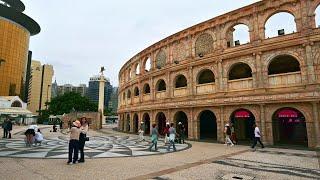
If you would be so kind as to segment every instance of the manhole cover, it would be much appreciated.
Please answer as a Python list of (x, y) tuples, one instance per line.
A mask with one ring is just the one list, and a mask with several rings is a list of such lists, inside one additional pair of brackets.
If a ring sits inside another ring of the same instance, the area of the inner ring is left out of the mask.
[(245, 175), (235, 174), (227, 174), (223, 176), (222, 179), (225, 180), (252, 180), (255, 178), (250, 176)]

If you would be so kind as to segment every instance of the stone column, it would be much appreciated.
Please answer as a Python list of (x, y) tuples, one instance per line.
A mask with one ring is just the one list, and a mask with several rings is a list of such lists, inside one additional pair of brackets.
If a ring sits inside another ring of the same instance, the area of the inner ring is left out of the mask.
[(98, 108), (98, 112), (102, 114), (101, 115), (100, 117), (102, 118), (101, 120), (101, 124), (104, 125), (106, 124), (104, 114), (104, 89), (106, 80), (105, 79), (102, 73), (101, 74), (99, 80), (99, 99)]
[[(316, 78), (315, 76), (314, 65), (312, 55), (312, 48), (310, 44), (309, 44), (305, 46), (306, 54), (306, 61), (307, 73), (308, 83), (311, 84), (315, 83)], [(311, 44), (313, 44), (312, 42)]]
[(224, 106), (221, 106), (220, 109), (220, 132), (218, 132), (220, 135), (218, 141), (223, 142), (224, 142), (224, 133), (225, 119), (225, 115), (224, 108), (225, 110)]
[(320, 116), (317, 102), (312, 102), (313, 111), (314, 125), (315, 131), (314, 131), (316, 139), (315, 140), (316, 147), (319, 148), (320, 146), (320, 129), (319, 114)]
[(219, 85), (219, 91), (223, 91), (224, 86), (223, 85), (223, 73), (222, 64), (222, 60), (219, 60), (218, 63), (218, 71), (219, 75), (218, 73)]
[(254, 52), (256, 63), (256, 87), (261, 88), (263, 87), (263, 83), (262, 70), (263, 64), (262, 66), (261, 57), (261, 53), (257, 53), (256, 55)]
[(193, 96), (194, 94), (194, 85), (193, 72), (193, 68), (192, 66), (188, 68), (188, 83), (187, 88), (189, 89), (188, 94)]
[(265, 106), (264, 104), (260, 104), (260, 128), (262, 136), (262, 140), (264, 143), (269, 141), (267, 139), (268, 135), (266, 131), (266, 127), (265, 112)]

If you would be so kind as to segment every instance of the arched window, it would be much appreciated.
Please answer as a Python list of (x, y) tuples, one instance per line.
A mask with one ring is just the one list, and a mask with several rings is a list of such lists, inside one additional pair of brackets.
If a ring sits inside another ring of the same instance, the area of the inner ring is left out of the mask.
[(178, 75), (176, 78), (175, 84), (175, 88), (187, 87), (187, 80), (185, 76), (183, 75)]
[(285, 12), (281, 12), (276, 14), (275, 14), (268, 19), (265, 25), (265, 38), (270, 38), (287, 34), (293, 33), (297, 31), (296, 28), (295, 18), (292, 14)]
[(128, 73), (128, 79), (129, 81), (132, 77), (132, 72), (131, 68), (129, 68)]
[(278, 74), (294, 72), (299, 72), (300, 70), (300, 66), (299, 61), (295, 58), (289, 55), (282, 55), (275, 57), (270, 63), (268, 69), (268, 75)]
[(125, 91), (123, 94), (123, 100), (125, 100), (126, 96)]
[(158, 69), (160, 69), (166, 65), (167, 56), (164, 50), (160, 50), (157, 55), (156, 58), (156, 64)]
[(20, 101), (14, 101), (11, 106), (12, 107), (20, 107), (21, 109), (22, 105)]
[(150, 94), (150, 87), (148, 83), (146, 83), (143, 88), (143, 93), (146, 94)]
[(249, 27), (246, 25), (242, 24), (238, 24), (238, 25), (232, 27), (227, 34), (228, 41), (227, 42), (227, 46), (230, 47), (236, 46), (248, 43), (250, 42), (250, 38)]
[(213, 52), (214, 46), (214, 41), (213, 37), (209, 34), (207, 33), (203, 33), (205, 34), (201, 34), (197, 39), (195, 43), (195, 50), (196, 56), (201, 57), (207, 54), (209, 54)]
[(134, 96), (139, 96), (140, 95), (139, 88), (137, 87), (135, 87), (134, 92)]
[(140, 65), (139, 63), (136, 65), (135, 74), (138, 75), (140, 74)]
[(131, 98), (131, 92), (132, 91), (128, 90), (127, 97), (128, 99)]
[(157, 91), (165, 91), (166, 89), (166, 84), (164, 80), (162, 79), (158, 81), (157, 84), (157, 89), (156, 87)]
[(229, 72), (229, 80), (234, 80), (239, 79), (248, 78), (252, 77), (252, 71), (249, 65), (248, 65), (244, 63), (237, 63), (233, 65)]
[(150, 56), (145, 62), (144, 67), (146, 72), (149, 72), (151, 68), (151, 61)]
[(320, 5), (316, 8), (315, 13), (315, 20), (316, 22), (315, 23), (317, 28), (320, 28)]
[(215, 78), (214, 74), (211, 70), (207, 69), (204, 70), (199, 73), (198, 80), (198, 84), (204, 84), (211, 83), (215, 82)]

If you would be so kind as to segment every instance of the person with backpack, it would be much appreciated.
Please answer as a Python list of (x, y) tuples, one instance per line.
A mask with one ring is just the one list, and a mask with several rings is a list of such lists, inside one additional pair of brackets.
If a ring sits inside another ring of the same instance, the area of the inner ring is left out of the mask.
[(229, 143), (231, 147), (234, 146), (234, 145), (230, 138), (231, 136), (231, 129), (228, 123), (225, 125), (225, 127), (224, 131), (226, 139), (225, 140), (225, 145), (229, 145)]

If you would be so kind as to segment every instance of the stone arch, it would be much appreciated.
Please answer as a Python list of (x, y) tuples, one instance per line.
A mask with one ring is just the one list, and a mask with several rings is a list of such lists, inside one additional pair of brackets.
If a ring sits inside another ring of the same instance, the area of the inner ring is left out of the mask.
[[(284, 10), (279, 10), (272, 12), (271, 12), (265, 16), (264, 23), (263, 21), (264, 33), (264, 37), (263, 37), (264, 39), (268, 38), (277, 37), (277, 35), (274, 35), (267, 37), (267, 30), (266, 26), (270, 19), (271, 21), (273, 17), (275, 18), (276, 16), (281, 14), (286, 15), (291, 15), (293, 18), (293, 22), (290, 23), (293, 23), (295, 27), (289, 27), (295, 29), (292, 31), (297, 32), (298, 32), (299, 29), (297, 28), (299, 27), (297, 23), (294, 21), (298, 18), (296, 17), (299, 17), (295, 12), (290, 9), (282, 9)], [(277, 28), (276, 32), (278, 30)], [(292, 32), (288, 33), (291, 34), (291, 33)]]
[(127, 99), (130, 99), (131, 97), (131, 92), (130, 88), (127, 92)]
[[(241, 40), (239, 39), (235, 39), (234, 34), (234, 27), (241, 25), (246, 26), (248, 29), (248, 33), (245, 35), (249, 36), (247, 38), (247, 40), (249, 44), (252, 40), (252, 38), (253, 34), (251, 34), (253, 31), (254, 30), (251, 22), (247, 19), (241, 19), (241, 20), (234, 22), (231, 23), (224, 28), (223, 32), (223, 36), (225, 36), (226, 42), (225, 42), (227, 46), (231, 47), (235, 45), (234, 42), (236, 40), (240, 40), (241, 43)], [(230, 42), (230, 45), (228, 45), (228, 42)]]
[(286, 144), (299, 145), (308, 146), (308, 135), (307, 124), (305, 116), (299, 109), (288, 107), (283, 107), (285, 108), (280, 108), (273, 112), (272, 118), (273, 138), (274, 143), (279, 144)]
[(134, 133), (138, 133), (139, 125), (139, 117), (137, 113), (135, 113), (133, 117), (133, 131)]
[(163, 68), (166, 64), (167, 62), (167, 58), (168, 60), (166, 50), (162, 49), (161, 49), (157, 52), (156, 57), (156, 65), (158, 69), (159, 69)]
[(135, 87), (134, 90), (134, 96), (136, 97), (140, 95), (140, 91), (138, 87)]
[(217, 140), (218, 134), (218, 122), (217, 118), (215, 114), (212, 110), (204, 110), (199, 113), (197, 118), (198, 120), (198, 125), (200, 132), (200, 139), (210, 139)]
[(246, 63), (241, 62), (237, 62), (230, 66), (230, 68), (228, 74), (228, 78), (229, 80), (233, 80), (247, 78), (252, 78), (252, 68)]
[(193, 46), (193, 51), (194, 51), (193, 55), (196, 57), (201, 57), (207, 54), (209, 54), (213, 52), (216, 47), (216, 37), (212, 31), (211, 31), (208, 30), (198, 34), (194, 39)]
[(151, 124), (151, 119), (149, 113), (144, 113), (143, 115), (142, 122), (143, 122), (141, 126), (143, 126), (142, 128), (144, 129), (144, 133), (146, 134), (150, 134)]
[(143, 93), (146, 94), (150, 94), (151, 92), (149, 83), (145, 83), (143, 87)]
[(319, 20), (317, 24), (317, 13), (316, 13), (319, 9), (319, 15), (320, 15), (320, 2), (319, 0), (313, 0), (315, 1), (311, 2), (309, 9), (309, 13), (308, 15), (313, 18), (311, 19), (312, 27), (315, 28), (319, 28), (320, 22), (320, 16), (319, 17)]
[(197, 84), (204, 84), (211, 83), (215, 83), (215, 76), (213, 71), (209, 69), (202, 69), (199, 73), (198, 71), (197, 78)]
[(167, 87), (166, 88), (166, 83), (164, 79), (159, 79), (156, 84), (156, 89), (158, 92), (162, 91), (166, 91)]
[(300, 72), (301, 70), (299, 61), (294, 57), (289, 55), (280, 55), (275, 57), (269, 62), (268, 69), (268, 75), (279, 74), (294, 72)]
[(137, 75), (141, 74), (140, 69), (140, 63), (138, 62), (135, 66), (134, 70), (135, 68), (135, 75)]
[(188, 137), (188, 120), (189, 122), (188, 114), (183, 111), (177, 111), (174, 115), (174, 121), (173, 121), (175, 125), (176, 128), (177, 126), (177, 132), (179, 135), (179, 122), (181, 122), (185, 127), (186, 133), (185, 131), (185, 136)]
[(151, 70), (152, 66), (152, 61), (150, 56), (148, 57), (146, 57), (143, 61), (143, 68), (144, 72), (149, 72)]
[(158, 128), (158, 131), (160, 135), (164, 135), (164, 129), (166, 125), (167, 119), (167, 118), (164, 112), (159, 112), (156, 114), (155, 121), (156, 119), (156, 124)]
[(174, 87), (177, 88), (187, 87), (188, 83), (187, 78), (182, 74), (180, 74), (176, 76), (174, 82), (175, 82)]

